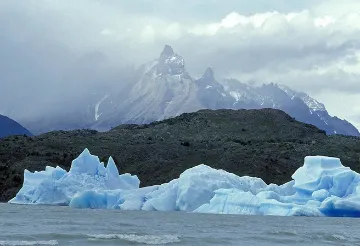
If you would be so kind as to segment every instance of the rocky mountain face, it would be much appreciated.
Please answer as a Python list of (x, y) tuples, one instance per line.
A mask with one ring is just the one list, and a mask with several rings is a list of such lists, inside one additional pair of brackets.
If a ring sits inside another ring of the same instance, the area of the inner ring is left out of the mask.
[(272, 83), (264, 85), (260, 87), (252, 87), (234, 80), (229, 80), (224, 82), (227, 84), (227, 91), (236, 101), (232, 108), (234, 109), (247, 108), (252, 108), (256, 109), (261, 108), (270, 108), (282, 110), (298, 120), (307, 123), (312, 124), (324, 130), (329, 134), (340, 134), (356, 136), (360, 136), (360, 134), (357, 128), (347, 121), (329, 115), (324, 105), (303, 92), (298, 92), (286, 86)]
[(5, 116), (1, 115), (0, 116), (0, 138), (6, 137), (12, 135), (23, 135), (32, 136), (32, 134), (26, 129), (18, 123), (15, 121)]
[(140, 69), (140, 76), (138, 79), (119, 102), (119, 95), (111, 95), (102, 102), (99, 102), (99, 116), (91, 127), (98, 130), (107, 130), (120, 124), (136, 123), (139, 124), (147, 123), (167, 118), (173, 117), (185, 112), (193, 112), (203, 107), (197, 97), (197, 87), (193, 80), (185, 70), (185, 63), (183, 58), (175, 53), (170, 46), (166, 46), (158, 59), (147, 64)]
[[(40, 120), (45, 124), (39, 129), (39, 123), (33, 122), (24, 124), (35, 133), (42, 133), (51, 130), (69, 130), (79, 128), (88, 128), (105, 131), (122, 124), (142, 124), (174, 117), (186, 112), (194, 112), (201, 109), (251, 109), (270, 108), (283, 110), (297, 120), (314, 125), (324, 130), (329, 134), (339, 134), (360, 136), (359, 132), (355, 127), (345, 120), (330, 116), (324, 105), (315, 100), (305, 93), (293, 90), (289, 87), (272, 83), (261, 86), (252, 86), (233, 79), (216, 79), (214, 72), (211, 68), (206, 69), (202, 77), (197, 79), (192, 78), (187, 71), (184, 59), (169, 46), (165, 46), (158, 59), (150, 62), (137, 69), (128, 86), (118, 91), (116, 89), (103, 92), (97, 92), (85, 97), (86, 101), (82, 107), (77, 107), (70, 115), (68, 111), (56, 121), (56, 117), (51, 117), (53, 123), (46, 126), (47, 119)], [(72, 123), (67, 124), (65, 120)]]
[(13, 136), (0, 140), (0, 201), (6, 201), (14, 196), (22, 185), (24, 169), (32, 171), (43, 170), (47, 166), (60, 166), (68, 170), (72, 161), (86, 148), (105, 161), (112, 155), (121, 173), (131, 173), (140, 177), (142, 187), (167, 182), (177, 177), (185, 170), (200, 164), (205, 164), (218, 169), (223, 169), (241, 176), (248, 175), (262, 178), (267, 183), (283, 183), (289, 181), (291, 176), (297, 168), (303, 165), (304, 157), (310, 155), (322, 155), (339, 157), (344, 165), (355, 171), (360, 172), (360, 138), (337, 135), (327, 136), (325, 132), (312, 125), (299, 122), (280, 110), (268, 109), (258, 110), (201, 110), (195, 113), (186, 113), (177, 117), (145, 125), (121, 125), (107, 132), (97, 132), (93, 130), (59, 131), (47, 133), (36, 137)]

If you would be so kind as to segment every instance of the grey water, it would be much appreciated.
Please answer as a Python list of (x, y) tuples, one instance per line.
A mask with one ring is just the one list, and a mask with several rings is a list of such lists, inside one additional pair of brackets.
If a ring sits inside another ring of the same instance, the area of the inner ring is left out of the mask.
[(216, 215), (175, 212), (170, 213), (108, 210), (79, 210), (66, 207), (44, 206), (24, 206), (4, 204), (0, 204), (0, 245), (74, 245), (78, 246), (87, 245), (206, 245), (255, 245), (259, 246), (276, 245), (360, 245), (360, 220), (352, 218), (326, 218), (254, 216)]

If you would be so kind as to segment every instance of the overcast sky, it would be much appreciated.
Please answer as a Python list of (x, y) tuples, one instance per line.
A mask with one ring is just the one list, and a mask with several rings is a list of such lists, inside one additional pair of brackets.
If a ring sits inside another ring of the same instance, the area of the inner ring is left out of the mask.
[(303, 0), (299, 1), (285, 0), (105, 0), (0, 0), (0, 94), (1, 100), (0, 111), (23, 108), (30, 102), (51, 108), (61, 99), (60, 94), (76, 98), (76, 91), (86, 90), (87, 86), (96, 84), (100, 86), (116, 83), (121, 84), (126, 76), (128, 65), (138, 65), (149, 61), (157, 57), (165, 44), (169, 44), (181, 55), (185, 58), (187, 67), (192, 76), (200, 76), (209, 65), (214, 68), (217, 78), (234, 77), (242, 81), (271, 82), (281, 83), (302, 91), (306, 92), (325, 104), (331, 114), (348, 119), (360, 128), (360, 0)]

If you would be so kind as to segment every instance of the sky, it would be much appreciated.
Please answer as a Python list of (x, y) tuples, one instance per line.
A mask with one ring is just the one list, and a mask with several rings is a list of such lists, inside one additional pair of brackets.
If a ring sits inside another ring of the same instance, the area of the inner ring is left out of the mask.
[(86, 90), (116, 85), (120, 87), (125, 84), (132, 68), (157, 58), (165, 44), (171, 45), (175, 51), (185, 58), (187, 69), (193, 77), (201, 76), (207, 67), (212, 67), (217, 78), (233, 77), (245, 82), (265, 83), (270, 82), (281, 83), (309, 94), (326, 105), (329, 113), (348, 120), (360, 128), (360, 13), (360, 0), (304, 0), (300, 1), (278, 0), (97, 0), (25, 0), (21, 1), (0, 0), (0, 112), (17, 115), (28, 113), (34, 114), (66, 106), (67, 98), (75, 100)]

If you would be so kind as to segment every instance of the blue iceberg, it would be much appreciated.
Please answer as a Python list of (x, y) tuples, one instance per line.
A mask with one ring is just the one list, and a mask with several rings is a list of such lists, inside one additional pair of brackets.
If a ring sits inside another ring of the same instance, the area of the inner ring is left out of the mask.
[(91, 155), (88, 149), (85, 149), (77, 159), (73, 160), (69, 173), (59, 167), (54, 168), (49, 166), (43, 171), (31, 173), (27, 170), (24, 171), (24, 181), (23, 186), (15, 197), (8, 202), (18, 204), (32, 204), (55, 205), (68, 205), (75, 195), (89, 190), (98, 191), (104, 190), (109, 191), (119, 189), (126, 190), (139, 188), (140, 182), (138, 178), (129, 174), (119, 175), (118, 170), (112, 158), (110, 157), (106, 168), (100, 161), (98, 157)]
[(111, 156), (106, 166), (86, 149), (78, 158), (73, 161), (69, 172), (59, 167), (48, 167), (43, 171), (31, 173), (25, 169), (23, 186), (16, 196), (8, 203), (19, 204), (40, 204), (69, 206), (73, 208), (113, 209), (128, 210), (163, 211), (180, 211), (204, 213), (254, 215), (297, 216), (343, 216), (360, 217), (360, 175), (349, 168), (342, 165), (340, 159), (321, 156), (306, 157), (304, 164), (292, 176), (293, 180), (283, 185), (269, 184), (258, 178), (245, 176), (241, 177), (223, 170), (217, 170), (205, 165), (200, 165), (189, 169), (182, 173), (179, 178), (164, 184), (140, 188), (140, 182), (138, 178), (129, 174), (120, 174)]

